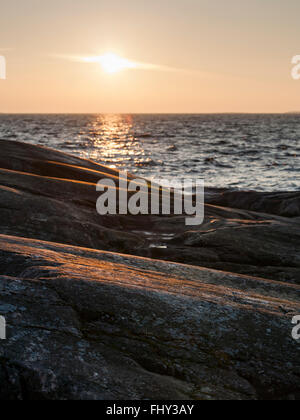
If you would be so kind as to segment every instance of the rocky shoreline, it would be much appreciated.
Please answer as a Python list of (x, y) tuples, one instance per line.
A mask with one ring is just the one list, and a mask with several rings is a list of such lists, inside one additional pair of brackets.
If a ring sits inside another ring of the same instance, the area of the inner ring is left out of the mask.
[(8, 325), (8, 338), (0, 344), (0, 399), (300, 399), (300, 376), (299, 343), (291, 338), (292, 318), (300, 313), (300, 192), (257, 193), (207, 190), (204, 223), (198, 227), (185, 227), (184, 216), (99, 216), (96, 212), (96, 184), (102, 176), (116, 178), (119, 172), (103, 166), (49, 149), (16, 142), (0, 141), (0, 314), (6, 317)]

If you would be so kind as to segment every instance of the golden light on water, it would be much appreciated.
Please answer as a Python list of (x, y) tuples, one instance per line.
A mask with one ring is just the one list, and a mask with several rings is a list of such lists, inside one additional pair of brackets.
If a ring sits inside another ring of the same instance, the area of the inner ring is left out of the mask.
[(135, 136), (135, 134), (131, 115), (116, 115), (99, 115), (94, 117), (90, 124), (90, 141), (91, 141), (95, 150), (87, 155), (83, 152), (82, 156), (93, 160), (97, 160), (113, 168), (128, 165), (128, 162), (133, 162), (137, 168), (145, 161), (145, 153), (141, 144)]

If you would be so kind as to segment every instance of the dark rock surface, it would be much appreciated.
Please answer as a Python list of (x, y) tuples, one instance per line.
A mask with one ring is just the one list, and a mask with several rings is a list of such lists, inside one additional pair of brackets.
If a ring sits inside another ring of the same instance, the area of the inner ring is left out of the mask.
[[(224, 207), (207, 204), (205, 210), (205, 223), (198, 227), (185, 227), (185, 217), (125, 216), (99, 216), (96, 211), (96, 201), (100, 194), (96, 192), (96, 183), (103, 178), (111, 178), (117, 181), (118, 172), (98, 164), (45, 148), (16, 142), (0, 141), (0, 232), (4, 234), (44, 240), (96, 249), (120, 252), (201, 266), (282, 281), (300, 283), (299, 251), (300, 245), (300, 219), (297, 211), (300, 193), (281, 193), (229, 192), (222, 190), (209, 190), (206, 195), (208, 202), (217, 202)], [(278, 215), (286, 212), (297, 217), (283, 217)], [(255, 209), (257, 211), (243, 210), (244, 207)]]
[(249, 191), (226, 191), (219, 194), (215, 194), (207, 200), (208, 203), (220, 206), (230, 207), (260, 212), (268, 213), (285, 217), (295, 218), (296, 217), (300, 217), (300, 192), (290, 192), (268, 193)]
[(1, 233), (94, 248), (129, 252), (140, 246), (145, 242), (140, 237), (129, 232), (121, 231), (120, 221), (115, 220), (109, 224), (109, 228), (104, 227), (105, 221), (96, 213), (96, 201), (99, 195), (96, 191), (96, 183), (102, 178), (112, 177), (116, 176), (116, 171), (112, 171), (99, 165), (44, 148), (20, 143), (0, 141), (0, 229)]
[(84, 249), (0, 235), (1, 289), (0, 307), (8, 322), (8, 339), (0, 344), (0, 397), (32, 399), (124, 399), (250, 399), (267, 398), (274, 399), (299, 398), (300, 388), (299, 379), (300, 371), (298, 343), (291, 338), (291, 318), (300, 311), (300, 287), (296, 286), (170, 263)]
[(156, 249), (156, 256), (165, 259), (229, 271), (292, 283), (300, 284), (300, 226), (299, 222), (287, 219), (232, 210), (228, 209), (217, 209), (220, 213), (216, 216), (216, 210), (206, 207), (206, 223), (196, 229), (183, 231), (170, 240), (167, 249)]
[(300, 313), (300, 232), (299, 193), (271, 193), (208, 191), (204, 225), (193, 227), (185, 227), (184, 216), (99, 216), (96, 211), (96, 183), (103, 177), (116, 179), (118, 172), (97, 164), (45, 148), (14, 142), (0, 141), (0, 315), (6, 316), (8, 323), (8, 340), (0, 342), (0, 399), (140, 399), (300, 399), (300, 375), (299, 344), (291, 338), (292, 316)]

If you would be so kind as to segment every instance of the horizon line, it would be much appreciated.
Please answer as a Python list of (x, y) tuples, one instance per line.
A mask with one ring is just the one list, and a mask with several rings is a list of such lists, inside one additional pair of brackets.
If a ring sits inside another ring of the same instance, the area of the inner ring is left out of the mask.
[(0, 115), (284, 115), (289, 114), (300, 115), (300, 111), (269, 112), (225, 112), (219, 112), (0, 112)]

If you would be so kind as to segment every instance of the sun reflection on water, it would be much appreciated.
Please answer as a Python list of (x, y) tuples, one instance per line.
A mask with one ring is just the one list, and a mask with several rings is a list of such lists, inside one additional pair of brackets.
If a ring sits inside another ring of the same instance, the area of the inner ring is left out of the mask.
[(89, 138), (92, 149), (88, 152), (82, 150), (82, 156), (93, 160), (100, 161), (109, 166), (114, 168), (126, 167), (129, 161), (138, 167), (147, 163), (147, 159), (145, 159), (145, 152), (140, 141), (135, 136), (133, 123), (133, 119), (131, 115), (98, 115), (89, 123), (88, 130)]

